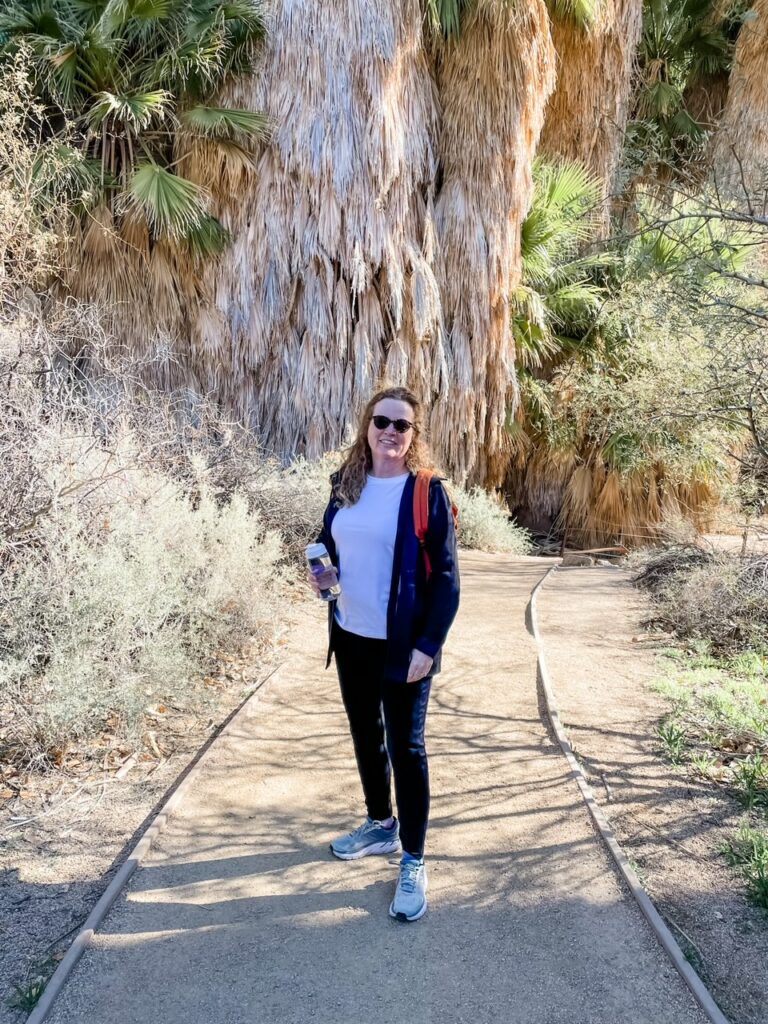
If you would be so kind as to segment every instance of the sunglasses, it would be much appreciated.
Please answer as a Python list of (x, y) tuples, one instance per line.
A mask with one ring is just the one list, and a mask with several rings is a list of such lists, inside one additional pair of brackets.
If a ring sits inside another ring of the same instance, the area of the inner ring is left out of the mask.
[(413, 427), (413, 424), (405, 419), (397, 419), (393, 420), (383, 415), (373, 415), (372, 420), (375, 427), (379, 430), (385, 430), (390, 424), (393, 425), (396, 432), (403, 434)]

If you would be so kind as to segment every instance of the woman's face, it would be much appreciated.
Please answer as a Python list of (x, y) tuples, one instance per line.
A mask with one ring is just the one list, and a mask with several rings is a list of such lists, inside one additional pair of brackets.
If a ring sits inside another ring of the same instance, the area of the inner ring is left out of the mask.
[(413, 423), (415, 410), (407, 403), (396, 399), (388, 398), (380, 401), (375, 405), (368, 429), (367, 437), (374, 462), (380, 465), (392, 465), (400, 462), (404, 464), (405, 457), (413, 439), (413, 427), (401, 433), (396, 430), (394, 424), (390, 423), (383, 429), (377, 428), (373, 417), (384, 416), (392, 421), (403, 420)]

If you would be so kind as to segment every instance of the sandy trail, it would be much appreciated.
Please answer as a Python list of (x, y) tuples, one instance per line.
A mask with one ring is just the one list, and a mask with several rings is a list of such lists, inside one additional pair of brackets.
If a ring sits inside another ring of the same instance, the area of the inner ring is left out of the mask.
[(342, 863), (327, 853), (329, 839), (357, 823), (361, 814), (359, 784), (333, 670), (323, 673), (323, 607), (307, 607), (293, 635), (282, 675), (218, 745), (194, 792), (115, 907), (49, 1017), (58, 1024), (124, 1024), (150, 1020), (173, 1024), (303, 1024), (313, 1020), (343, 1024), (421, 1021), (443, 1024), (701, 1024), (703, 1018), (617, 879), (596, 836), (563, 759), (547, 735), (538, 706), (534, 645), (524, 623), (529, 591), (547, 568), (543, 560), (463, 555), (463, 601), (433, 693), (428, 722), (433, 798), (428, 850), (431, 910), (421, 922), (405, 926), (387, 918), (397, 867), (385, 857)]

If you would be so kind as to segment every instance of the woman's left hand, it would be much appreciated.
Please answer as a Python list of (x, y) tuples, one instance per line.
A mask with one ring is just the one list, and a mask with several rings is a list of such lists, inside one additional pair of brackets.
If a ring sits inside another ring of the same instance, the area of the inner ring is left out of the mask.
[(409, 683), (415, 682), (420, 680), (427, 676), (433, 664), (433, 659), (415, 648), (411, 653), (407, 681)]

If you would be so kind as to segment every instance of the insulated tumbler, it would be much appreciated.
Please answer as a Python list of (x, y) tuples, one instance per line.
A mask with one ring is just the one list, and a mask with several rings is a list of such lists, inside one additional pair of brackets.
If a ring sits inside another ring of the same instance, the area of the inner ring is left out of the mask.
[[(306, 557), (311, 570), (315, 575), (324, 570), (333, 566), (330, 557), (324, 544), (320, 543), (314, 543), (307, 546), (305, 550)], [(341, 588), (338, 582), (331, 587), (320, 591), (320, 597), (324, 600), (328, 601), (336, 599), (341, 594)]]

